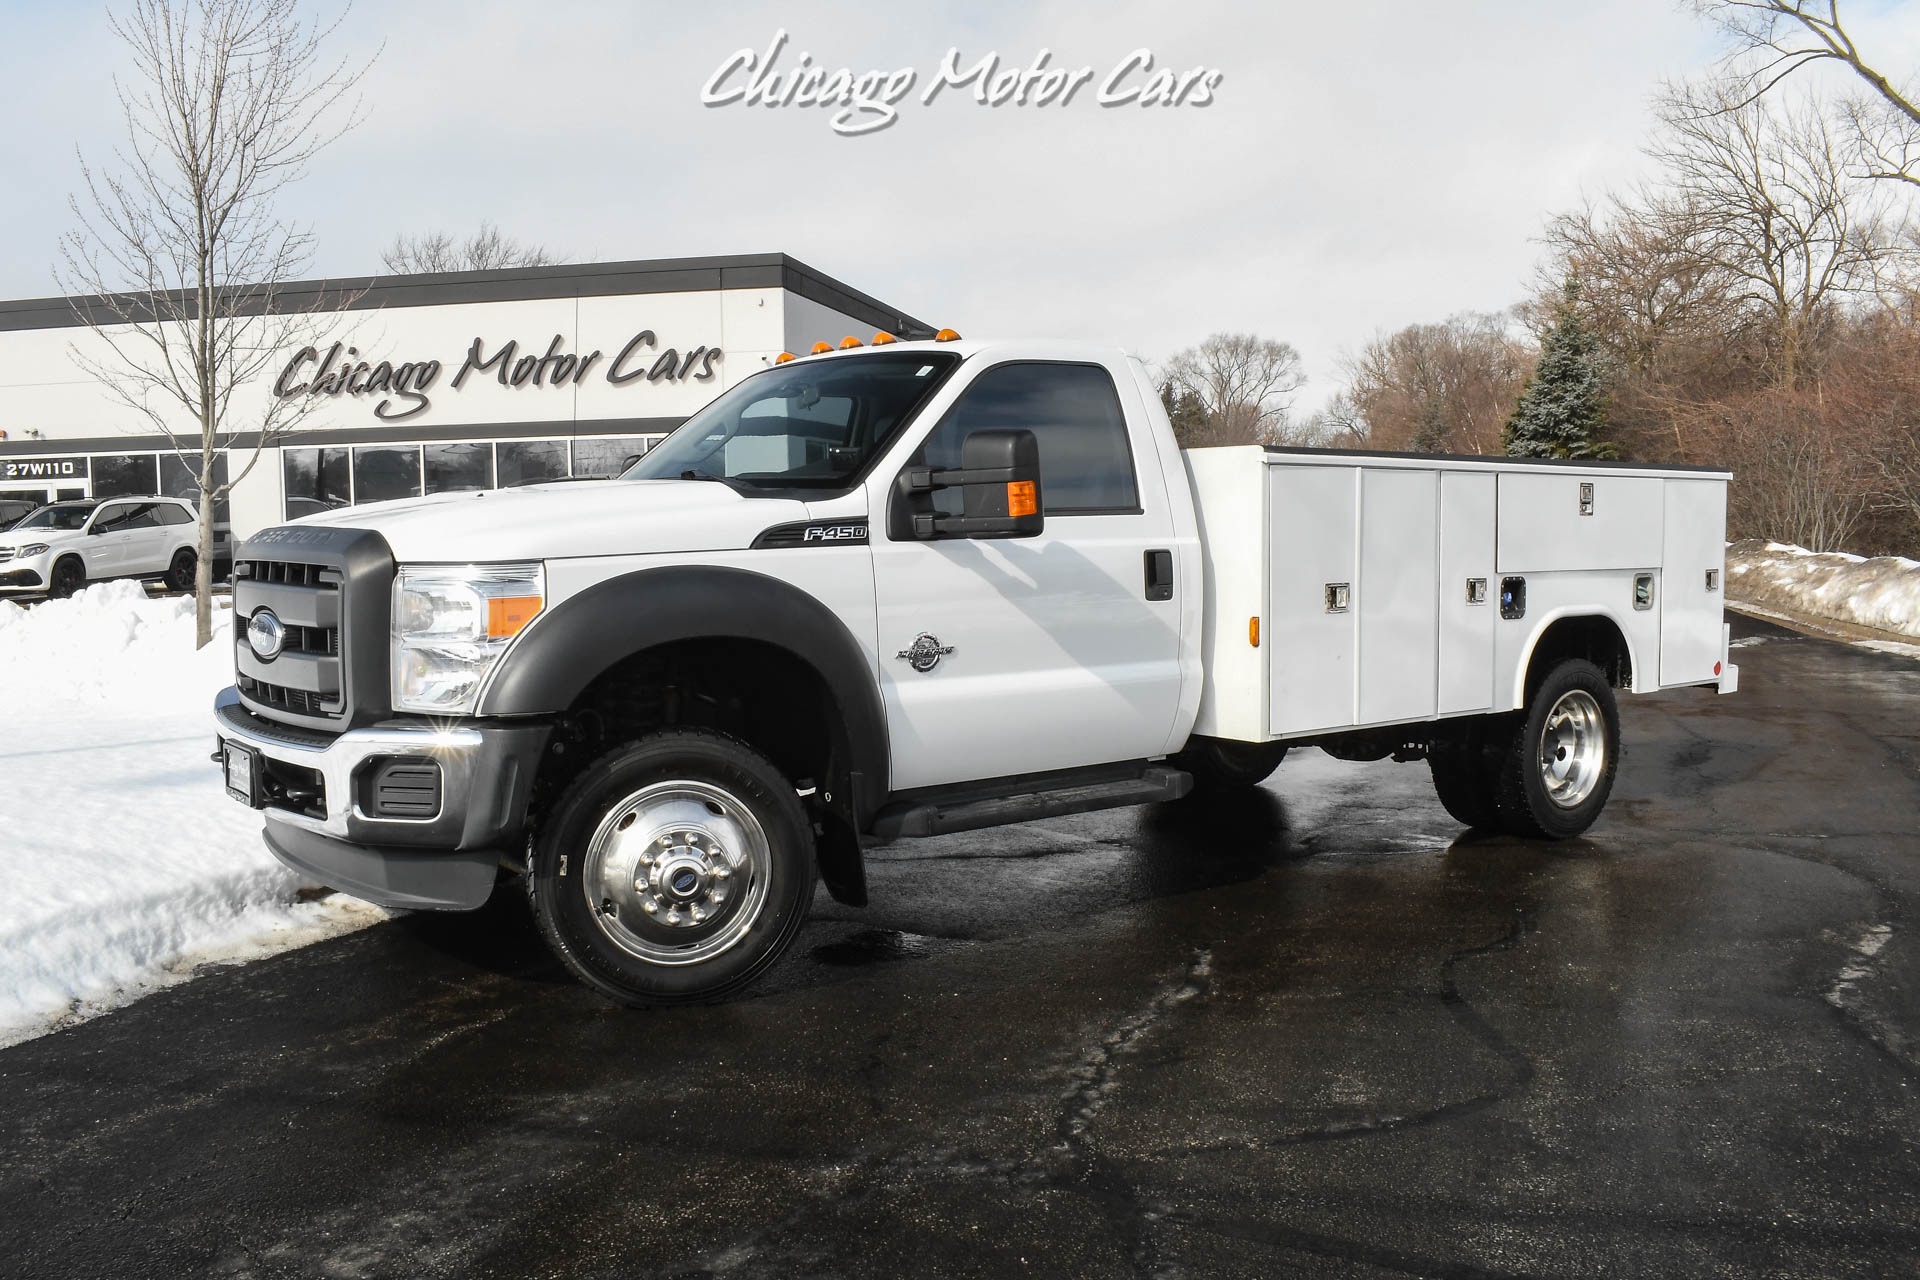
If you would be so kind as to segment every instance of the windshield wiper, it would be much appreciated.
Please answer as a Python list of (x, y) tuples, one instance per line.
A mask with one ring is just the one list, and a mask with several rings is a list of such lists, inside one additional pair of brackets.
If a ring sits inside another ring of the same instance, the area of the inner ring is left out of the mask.
[(750, 491), (746, 483), (731, 477), (717, 475), (696, 469), (690, 468), (680, 472), (678, 479), (685, 481), (708, 481), (717, 482), (744, 496), (748, 495)]

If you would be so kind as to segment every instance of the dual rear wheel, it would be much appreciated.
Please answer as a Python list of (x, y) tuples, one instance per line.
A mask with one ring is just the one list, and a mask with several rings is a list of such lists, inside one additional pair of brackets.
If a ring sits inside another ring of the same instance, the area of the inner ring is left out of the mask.
[(1585, 832), (1597, 818), (1609, 796), (1619, 758), (1619, 722), (1616, 698), (1604, 672), (1587, 660), (1569, 659), (1553, 667), (1533, 692), (1523, 712), (1487, 718), (1471, 726), (1461, 738), (1430, 751), (1429, 762), (1437, 794), (1448, 813), (1466, 825), (1534, 838), (1567, 839)]

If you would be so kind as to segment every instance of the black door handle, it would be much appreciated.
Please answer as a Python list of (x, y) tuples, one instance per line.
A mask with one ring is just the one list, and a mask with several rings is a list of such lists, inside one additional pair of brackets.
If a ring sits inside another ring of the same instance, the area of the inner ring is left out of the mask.
[(1173, 598), (1174, 579), (1173, 558), (1171, 550), (1149, 550), (1144, 553), (1145, 583), (1145, 598), (1149, 601), (1167, 601)]

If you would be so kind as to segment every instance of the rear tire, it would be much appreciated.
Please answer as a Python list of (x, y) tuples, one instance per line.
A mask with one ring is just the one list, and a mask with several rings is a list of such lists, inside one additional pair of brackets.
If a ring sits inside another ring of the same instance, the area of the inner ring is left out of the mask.
[(1190, 740), (1181, 752), (1169, 757), (1168, 764), (1192, 774), (1196, 793), (1219, 794), (1256, 787), (1272, 774), (1287, 754), (1288, 746), (1283, 743), (1244, 743), (1211, 738)]
[(761, 754), (727, 735), (696, 728), (650, 734), (601, 758), (568, 787), (534, 841), (526, 884), (535, 920), (550, 947), (582, 983), (620, 1003), (640, 1007), (716, 1001), (744, 987), (770, 968), (793, 942), (810, 906), (816, 875), (811, 828), (793, 786)]
[(197, 564), (197, 552), (191, 548), (180, 548), (174, 555), (164, 579), (167, 588), (176, 591), (188, 591), (194, 589)]
[(1587, 831), (1606, 804), (1618, 765), (1620, 736), (1617, 704), (1610, 682), (1598, 666), (1584, 659), (1568, 659), (1555, 666), (1532, 692), (1522, 723), (1503, 753), (1497, 777), (1497, 799), (1502, 825), (1514, 835), (1565, 840)]
[(85, 565), (76, 557), (69, 556), (56, 561), (49, 573), (48, 594), (50, 598), (61, 599), (69, 598), (86, 585)]
[(1447, 813), (1467, 827), (1488, 830), (1501, 826), (1498, 798), (1498, 772), (1515, 728), (1507, 718), (1484, 718), (1467, 729), (1462, 739), (1433, 745), (1429, 752), (1428, 761), (1436, 793)]

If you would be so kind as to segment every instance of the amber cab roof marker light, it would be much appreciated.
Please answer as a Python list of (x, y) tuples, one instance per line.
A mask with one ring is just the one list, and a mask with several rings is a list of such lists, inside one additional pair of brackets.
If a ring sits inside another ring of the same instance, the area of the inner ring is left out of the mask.
[(820, 354), (829, 352), (833, 349), (830, 343), (823, 340), (815, 342), (811, 349), (811, 354)]
[(856, 337), (848, 335), (838, 344), (842, 350), (862, 347), (864, 344)]
[(875, 334), (872, 340), (872, 345), (876, 346), (892, 344), (898, 341), (894, 334), (884, 331), (880, 331)]
[(960, 340), (961, 335), (956, 331), (949, 328), (943, 328), (936, 333), (934, 341), (943, 342)]
[(782, 351), (775, 359), (775, 364), (783, 364), (791, 361), (797, 358), (794, 353)]

